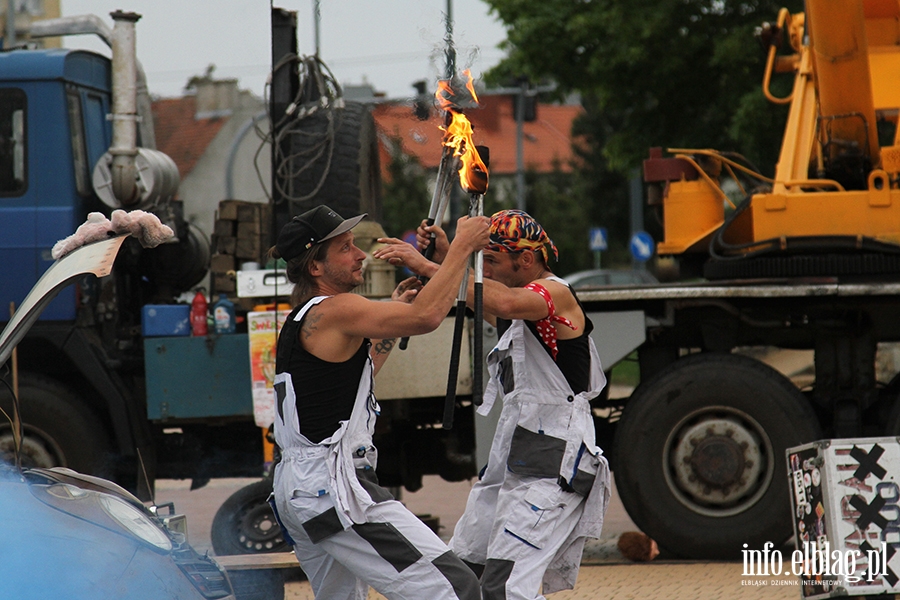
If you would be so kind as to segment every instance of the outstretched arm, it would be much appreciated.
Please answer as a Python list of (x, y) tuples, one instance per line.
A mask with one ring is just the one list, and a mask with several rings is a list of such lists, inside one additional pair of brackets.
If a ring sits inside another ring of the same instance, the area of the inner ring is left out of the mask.
[(384, 260), (395, 266), (405, 267), (417, 275), (431, 279), (441, 265), (427, 259), (412, 245), (396, 238), (378, 238), (377, 242), (387, 244), (373, 253), (373, 258)]
[[(376, 375), (387, 359), (396, 342), (395, 337), (380, 339), (373, 339), (370, 354), (373, 361), (374, 372)], [(391, 300), (399, 302), (410, 303), (414, 300), (416, 295), (421, 288), (421, 284), (414, 276), (401, 282), (392, 293)]]
[(325, 309), (326, 304), (333, 308), (324, 310), (322, 326), (335, 335), (376, 339), (417, 335), (429, 332), (437, 328), (447, 315), (456, 297), (469, 254), (485, 247), (489, 239), (489, 220), (485, 217), (463, 217), (458, 222), (456, 235), (441, 266), (433, 275), (430, 282), (418, 292), (414, 303), (370, 301), (356, 294), (339, 294), (318, 305), (316, 309)]
[[(520, 319), (528, 321), (537, 321), (549, 315), (548, 305), (545, 299), (535, 291), (519, 287), (511, 288), (493, 280), (485, 279), (483, 290), (484, 313), (509, 320)], [(558, 328), (560, 339), (579, 336), (584, 325), (584, 315), (573, 295), (566, 285), (551, 280), (542, 279), (535, 281), (549, 292), (554, 304), (555, 314), (570, 319), (579, 329), (574, 331), (568, 328)], [(470, 282), (468, 295), (470, 302), (474, 291)]]

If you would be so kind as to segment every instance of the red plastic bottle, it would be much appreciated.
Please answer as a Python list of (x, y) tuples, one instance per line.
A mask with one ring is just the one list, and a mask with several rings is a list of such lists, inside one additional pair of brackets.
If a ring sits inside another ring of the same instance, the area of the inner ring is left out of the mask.
[(208, 302), (202, 290), (199, 290), (193, 299), (191, 304), (190, 319), (192, 336), (205, 336), (208, 332), (207, 316), (208, 308)]

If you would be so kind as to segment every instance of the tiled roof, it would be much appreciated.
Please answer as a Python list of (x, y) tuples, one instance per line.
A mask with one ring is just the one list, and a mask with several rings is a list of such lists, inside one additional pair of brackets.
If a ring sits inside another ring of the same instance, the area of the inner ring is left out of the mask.
[(180, 177), (184, 179), (189, 174), (228, 118), (223, 117), (196, 119), (196, 99), (193, 95), (184, 97), (159, 99), (152, 102), (157, 149), (170, 156), (176, 163)]
[[(571, 170), (569, 163), (573, 156), (571, 133), (572, 121), (583, 112), (582, 107), (570, 105), (538, 104), (536, 121), (524, 122), (523, 133), (524, 164), (526, 169), (541, 172), (553, 171), (555, 160), (565, 172)], [(477, 145), (486, 145), (490, 150), (490, 172), (495, 175), (514, 174), (516, 170), (516, 124), (513, 112), (513, 97), (506, 95), (483, 95), (478, 98), (482, 107), (464, 112), (472, 124), (474, 132), (473, 139)], [(427, 122), (416, 119), (411, 105), (383, 103), (376, 106), (372, 112), (379, 132), (390, 137), (400, 137), (403, 152), (417, 157), (425, 168), (436, 168), (442, 151), (440, 140), (443, 133), (438, 127), (443, 124), (439, 111), (433, 109)], [(382, 166), (388, 164), (389, 156), (382, 142)]]

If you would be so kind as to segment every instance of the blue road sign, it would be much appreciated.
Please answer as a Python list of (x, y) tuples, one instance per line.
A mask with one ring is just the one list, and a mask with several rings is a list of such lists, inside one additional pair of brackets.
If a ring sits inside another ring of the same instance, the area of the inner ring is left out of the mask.
[(647, 261), (653, 254), (655, 249), (655, 243), (651, 236), (646, 231), (637, 231), (632, 237), (630, 241), (630, 249), (631, 253), (635, 259), (641, 262)]
[(589, 229), (589, 236), (590, 241), (589, 243), (591, 251), (598, 251), (607, 250), (607, 229), (603, 227), (597, 227)]

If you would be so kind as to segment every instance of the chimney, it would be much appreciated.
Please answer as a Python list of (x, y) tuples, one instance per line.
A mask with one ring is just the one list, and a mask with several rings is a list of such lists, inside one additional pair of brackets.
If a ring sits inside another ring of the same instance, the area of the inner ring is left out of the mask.
[(210, 78), (204, 78), (195, 82), (196, 98), (196, 110), (195, 119), (206, 119), (230, 116), (238, 106), (239, 96), (238, 83), (237, 79), (230, 79), (214, 80)]

